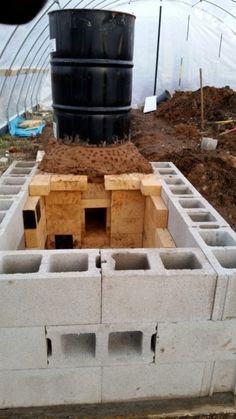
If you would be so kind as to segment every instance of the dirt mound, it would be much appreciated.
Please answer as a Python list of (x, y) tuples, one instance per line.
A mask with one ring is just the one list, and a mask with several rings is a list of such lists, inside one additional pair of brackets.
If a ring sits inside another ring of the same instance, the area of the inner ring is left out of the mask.
[(55, 140), (50, 140), (45, 149), (45, 155), (39, 167), (40, 170), (47, 172), (62, 174), (82, 174), (87, 175), (91, 178), (108, 174), (139, 173), (152, 173), (152, 168), (150, 164), (140, 153), (133, 143), (129, 142), (119, 145), (115, 145), (107, 147), (83, 146), (75, 144), (69, 145), (59, 143)]
[[(165, 117), (166, 119), (175, 123), (187, 122), (192, 121), (196, 123), (200, 121), (201, 113), (201, 100), (200, 89), (194, 92), (190, 91), (185, 92), (181, 91), (176, 91), (172, 98), (158, 107), (156, 114), (159, 117)], [(224, 120), (236, 114), (236, 94), (232, 89), (227, 86), (223, 88), (218, 88), (206, 86), (204, 89), (204, 118), (209, 121)]]
[(175, 126), (175, 134), (177, 138), (185, 138), (190, 140), (192, 139), (199, 140), (201, 137), (200, 131), (198, 129), (195, 125), (191, 124), (185, 124), (181, 123)]

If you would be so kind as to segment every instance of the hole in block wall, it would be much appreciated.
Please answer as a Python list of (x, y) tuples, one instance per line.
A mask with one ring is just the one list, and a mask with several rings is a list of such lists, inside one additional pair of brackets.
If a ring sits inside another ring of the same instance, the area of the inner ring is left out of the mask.
[(170, 168), (171, 169), (160, 169), (158, 170), (161, 175), (177, 175), (176, 171)]
[(61, 341), (62, 351), (65, 356), (75, 356), (81, 358), (93, 358), (95, 357), (96, 349), (96, 337), (95, 333), (81, 333), (79, 334), (65, 334), (61, 336)]
[(85, 211), (85, 228), (86, 232), (101, 231), (105, 232), (106, 230), (106, 221), (107, 209), (105, 208), (86, 208)]
[(171, 179), (167, 178), (164, 178), (165, 183), (169, 184), (178, 185), (183, 185), (184, 183), (185, 182), (181, 179), (175, 178)]
[(189, 270), (202, 269), (202, 265), (194, 254), (189, 252), (180, 252), (176, 253), (172, 252), (174, 253), (160, 253), (160, 256), (164, 266), (167, 270), (180, 270), (187, 269)]
[(195, 199), (181, 199), (178, 201), (182, 208), (203, 208), (205, 207), (203, 203), (199, 200)]
[(46, 337), (47, 352), (47, 357), (50, 357), (52, 354), (52, 344), (51, 339), (47, 338)]
[(73, 235), (55, 235), (55, 248), (58, 249), (73, 249)]
[(150, 269), (150, 267), (148, 259), (147, 254), (135, 253), (116, 253), (118, 254), (113, 254), (112, 257), (115, 261), (115, 270), (146, 270)]
[(49, 266), (49, 272), (80, 272), (87, 271), (88, 269), (88, 254), (87, 254), (59, 253), (61, 254), (55, 254), (50, 257)]
[(0, 268), (0, 273), (5, 274), (30, 273), (38, 272), (41, 262), (42, 257), (41, 255), (37, 255), (29, 254), (25, 255), (21, 254), (23, 255), (7, 255), (3, 257), (2, 266), (1, 270)]
[(11, 174), (15, 174), (26, 175), (30, 174), (31, 170), (32, 169), (24, 168), (17, 168), (13, 169), (10, 173)]
[(101, 269), (101, 256), (96, 256), (96, 268)]
[(4, 177), (6, 178), (2, 178), (2, 183), (5, 185), (14, 185), (12, 186), (23, 185), (25, 183), (26, 179), (24, 178), (19, 178), (19, 179), (16, 177)]
[(151, 338), (151, 343), (150, 347), (151, 351), (155, 354), (156, 347), (157, 333), (156, 333), (152, 335)]
[(13, 201), (11, 200), (0, 200), (0, 211), (5, 211), (9, 209), (13, 203)]
[(193, 193), (190, 188), (189, 188), (185, 186), (174, 186), (176, 187), (172, 186), (174, 187), (170, 187), (171, 192), (175, 195), (192, 195)]
[(5, 186), (1, 185), (0, 188), (0, 195), (15, 195), (19, 193), (21, 189), (20, 187), (9, 186)]
[(188, 212), (188, 216), (190, 217), (192, 221), (197, 222), (215, 222), (216, 220), (216, 219), (212, 214), (208, 212), (196, 213), (192, 213)]
[(207, 245), (212, 247), (223, 246), (236, 246), (236, 241), (228, 232), (222, 231), (218, 230), (220, 231), (199, 231), (199, 233), (202, 238)]
[(171, 166), (169, 163), (165, 162), (156, 162), (152, 164), (154, 165), (153, 166), (156, 168), (170, 168)]
[(202, 225), (198, 225), (198, 228), (201, 229), (205, 230), (206, 229), (218, 229), (221, 227), (218, 225), (213, 224), (215, 225), (208, 224), (210, 225), (206, 224), (204, 226), (204, 224)]
[(142, 348), (143, 336), (142, 332), (138, 331), (127, 331), (125, 332), (118, 332), (110, 333), (109, 335), (108, 348), (108, 352), (111, 357), (122, 356), (142, 355)]
[(232, 249), (222, 250), (218, 249), (220, 250), (214, 250), (213, 253), (220, 264), (223, 268), (230, 269), (236, 269), (236, 249)]
[(15, 167), (26, 168), (33, 168), (35, 166), (35, 162), (31, 162), (23, 161), (24, 162), (20, 162), (16, 163)]

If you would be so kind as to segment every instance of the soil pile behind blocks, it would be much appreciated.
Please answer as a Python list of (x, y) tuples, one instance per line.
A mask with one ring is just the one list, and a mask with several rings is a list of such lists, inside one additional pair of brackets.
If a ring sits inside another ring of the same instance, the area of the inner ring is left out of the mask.
[(149, 162), (143, 157), (135, 146), (135, 145), (129, 142), (119, 145), (115, 145), (107, 147), (83, 146), (75, 144), (69, 145), (59, 143), (55, 140), (50, 140), (45, 150), (45, 155), (39, 167), (40, 170), (46, 172), (62, 174), (83, 174), (92, 177), (101, 176), (109, 174), (140, 173), (152, 173), (152, 168)]
[[(170, 121), (177, 123), (193, 121), (197, 122), (200, 121), (201, 113), (201, 98), (200, 89), (194, 92), (190, 91), (182, 92), (184, 91), (177, 91), (170, 100), (158, 106), (156, 113), (157, 117), (163, 117)], [(204, 116), (205, 120), (211, 121), (224, 120), (236, 115), (236, 94), (232, 89), (227, 86), (223, 88), (218, 88), (206, 86), (204, 89)]]

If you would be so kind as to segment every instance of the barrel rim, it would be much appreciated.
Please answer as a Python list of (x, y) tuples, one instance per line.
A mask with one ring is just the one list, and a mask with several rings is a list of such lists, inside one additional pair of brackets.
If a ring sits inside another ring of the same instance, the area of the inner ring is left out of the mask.
[(108, 12), (113, 13), (121, 15), (126, 15), (134, 18), (135, 20), (136, 18), (136, 16), (130, 13), (114, 10), (100, 9), (82, 8), (75, 9), (71, 8), (66, 9), (54, 10), (47, 13), (50, 15), (57, 13), (70, 12), (91, 12), (103, 12), (101, 13)]

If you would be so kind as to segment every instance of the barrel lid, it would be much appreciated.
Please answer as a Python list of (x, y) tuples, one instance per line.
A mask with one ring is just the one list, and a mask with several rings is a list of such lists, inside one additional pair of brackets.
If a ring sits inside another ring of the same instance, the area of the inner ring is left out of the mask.
[(107, 12), (107, 13), (111, 13), (117, 15), (126, 15), (134, 18), (135, 20), (136, 18), (136, 16), (130, 13), (119, 11), (103, 9), (95, 9), (83, 8), (73, 9), (69, 8), (67, 9), (63, 9), (50, 11), (48, 14), (50, 15), (53, 14), (61, 14), (66, 12), (71, 13), (75, 13), (79, 12), (80, 13), (91, 12), (92, 14), (103, 13), (103, 14)]

